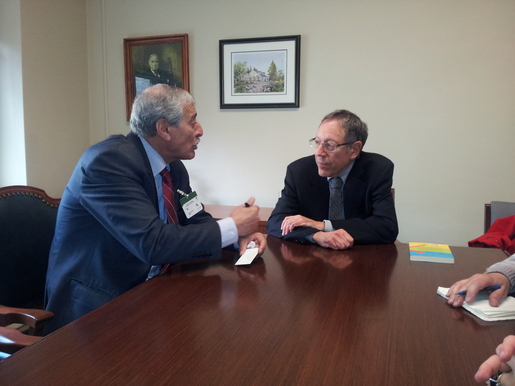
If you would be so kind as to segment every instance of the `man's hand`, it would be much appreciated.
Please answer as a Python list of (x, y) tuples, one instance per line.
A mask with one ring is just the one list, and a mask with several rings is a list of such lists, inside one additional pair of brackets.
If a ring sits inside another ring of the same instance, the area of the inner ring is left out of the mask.
[[(507, 277), (500, 273), (488, 273), (486, 274), (476, 274), (467, 279), (461, 280), (453, 284), (446, 295), (449, 298), (447, 303), (455, 307), (460, 307), (465, 302), (470, 303), (474, 301), (479, 291), (490, 286), (501, 286), (501, 288), (492, 292), (489, 297), (489, 302), (491, 306), (495, 307), (499, 306), (500, 302), (508, 295), (510, 288), (510, 283)], [(461, 291), (467, 291), (466, 296), (457, 294)]]
[(315, 228), (321, 231), (325, 230), (324, 229), (324, 222), (316, 221), (300, 215), (293, 216), (288, 216), (284, 218), (282, 224), (281, 223), (282, 237), (288, 234), (292, 231), (297, 227), (310, 227)]
[(256, 231), (258, 227), (259, 219), (259, 207), (254, 205), (255, 199), (256, 198), (252, 197), (246, 202), (249, 206), (244, 205), (236, 207), (229, 216), (234, 220), (238, 231), (238, 236), (245, 236), (250, 234)]
[(483, 383), (489, 380), (490, 377), (500, 371), (506, 372), (500, 377), (501, 384), (504, 386), (511, 386), (515, 385), (515, 377), (512, 371), (515, 366), (515, 336), (511, 335), (505, 338), (502, 344), (497, 347), (496, 354), (492, 356), (482, 363), (474, 377), (478, 383)]
[(346, 249), (352, 247), (354, 240), (352, 236), (342, 229), (339, 229), (334, 231), (328, 232), (323, 232), (323, 231), (313, 234), (313, 240), (322, 247), (338, 250)]
[(264, 251), (267, 245), (267, 243), (266, 239), (262, 233), (258, 232), (257, 232), (250, 235), (242, 237), (240, 237), (238, 241), (239, 244), (239, 248), (240, 256), (245, 252), (248, 244), (252, 241), (254, 241), (255, 245), (258, 249), (258, 254), (261, 255)]

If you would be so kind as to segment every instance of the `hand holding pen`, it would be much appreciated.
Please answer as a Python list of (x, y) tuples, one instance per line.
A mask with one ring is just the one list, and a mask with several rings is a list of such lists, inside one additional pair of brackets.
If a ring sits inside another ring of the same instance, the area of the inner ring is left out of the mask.
[(499, 306), (500, 302), (508, 295), (510, 288), (510, 283), (507, 277), (500, 273), (488, 273), (486, 274), (476, 274), (467, 279), (461, 280), (453, 284), (446, 295), (449, 299), (447, 303), (455, 307), (460, 307), (465, 302), (470, 303), (474, 301), (479, 292), (490, 287), (491, 292), (489, 296), (489, 302), (491, 306), (495, 307)]
[(253, 233), (257, 231), (260, 218), (259, 217), (259, 207), (254, 204), (256, 198), (252, 197), (246, 201), (244, 205), (238, 206), (233, 210), (230, 216), (234, 221), (236, 225), (238, 232), (238, 236), (245, 236)]

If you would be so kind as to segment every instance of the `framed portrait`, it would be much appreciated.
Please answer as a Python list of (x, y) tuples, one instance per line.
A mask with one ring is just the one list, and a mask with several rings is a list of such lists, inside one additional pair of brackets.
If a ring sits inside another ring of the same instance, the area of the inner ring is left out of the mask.
[(124, 39), (124, 59), (125, 69), (126, 103), (127, 120), (129, 120), (134, 99), (138, 94), (146, 88), (154, 84), (164, 83), (173, 86), (182, 88), (189, 91), (189, 70), (188, 47), (188, 34), (175, 34), (177, 35), (159, 36), (153, 36), (138, 38), (128, 38)]
[(300, 35), (288, 36), (241, 39), (220, 40), (219, 44), (220, 66), (220, 108), (225, 109), (248, 108), (299, 108), (300, 58)]

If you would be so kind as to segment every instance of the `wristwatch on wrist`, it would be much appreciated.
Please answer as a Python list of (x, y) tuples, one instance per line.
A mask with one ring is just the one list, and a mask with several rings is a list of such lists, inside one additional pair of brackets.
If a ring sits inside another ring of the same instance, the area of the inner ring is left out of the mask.
[(486, 383), (490, 386), (502, 386), (501, 380), (502, 376), (504, 373), (499, 371), (498, 373), (490, 377), (489, 381)]

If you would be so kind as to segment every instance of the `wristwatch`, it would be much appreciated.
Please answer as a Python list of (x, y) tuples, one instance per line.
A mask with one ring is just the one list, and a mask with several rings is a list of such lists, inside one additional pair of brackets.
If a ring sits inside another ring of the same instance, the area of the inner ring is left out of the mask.
[(501, 380), (502, 376), (504, 373), (499, 371), (498, 373), (490, 377), (489, 381), (486, 383), (490, 386), (502, 386)]

